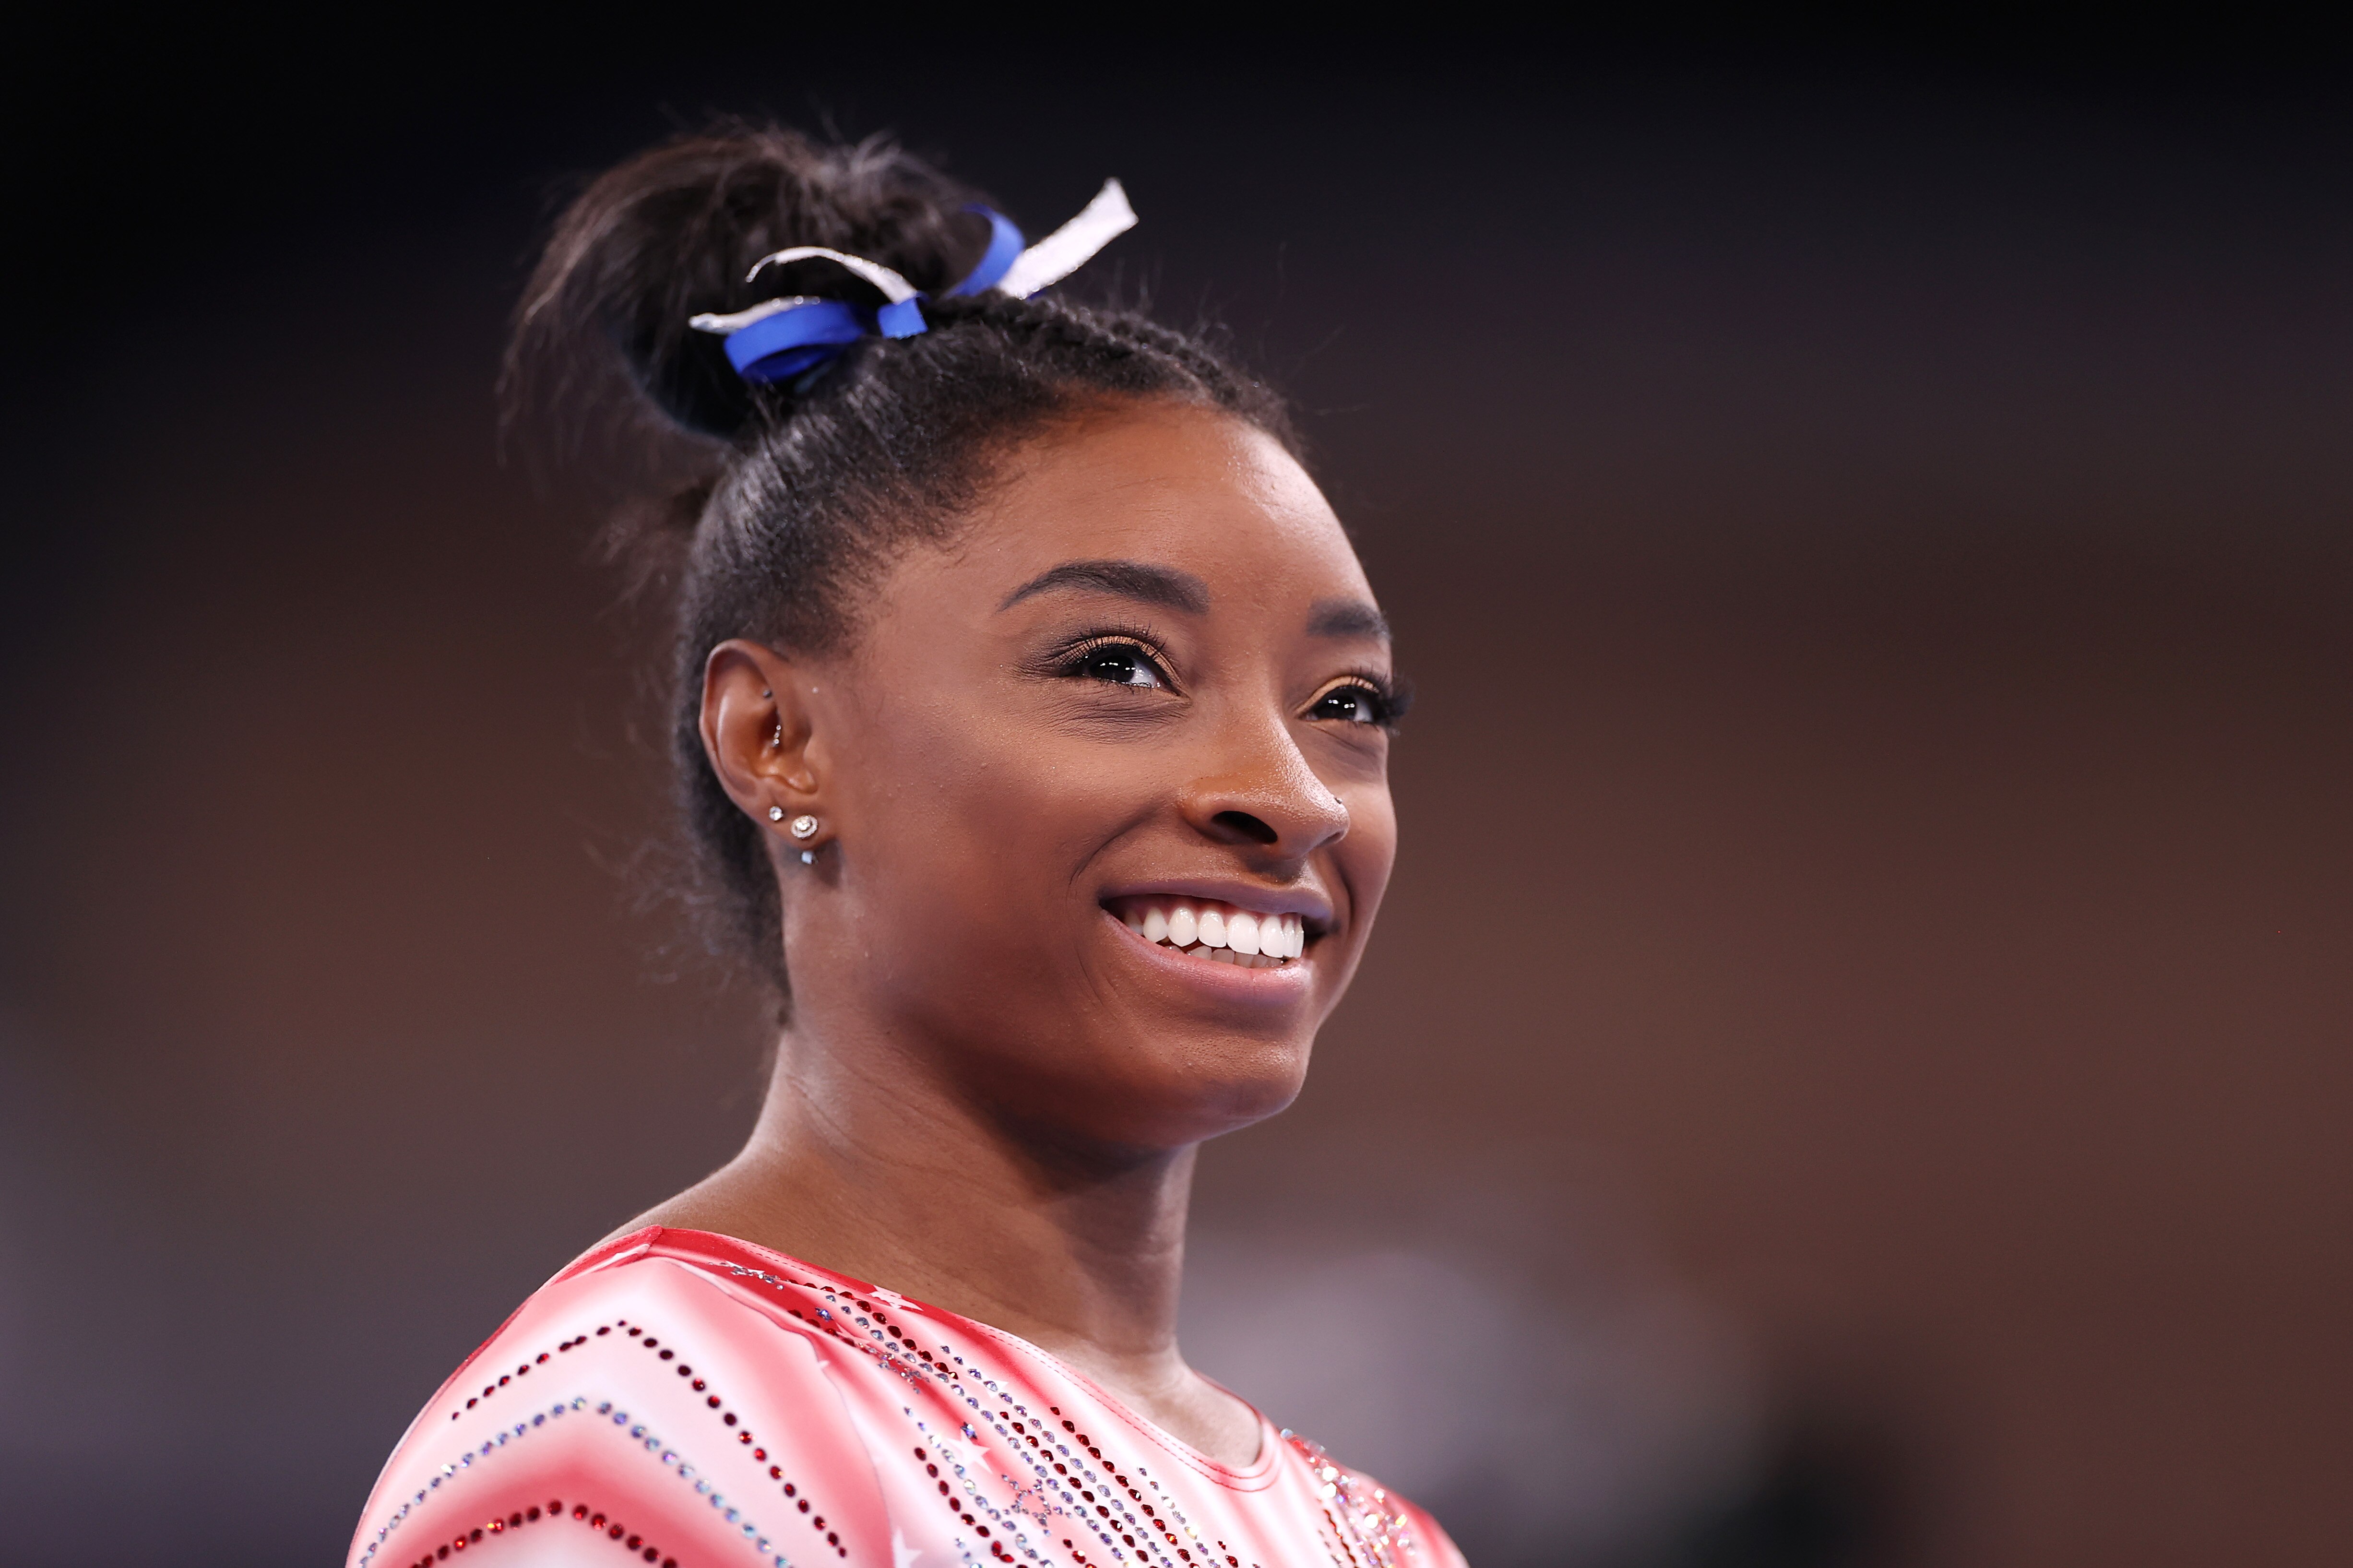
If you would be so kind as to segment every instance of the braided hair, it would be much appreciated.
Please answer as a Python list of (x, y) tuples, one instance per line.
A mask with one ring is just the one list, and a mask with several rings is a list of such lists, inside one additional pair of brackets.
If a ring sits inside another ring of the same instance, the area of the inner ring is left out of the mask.
[[(882, 138), (828, 145), (780, 127), (725, 123), (641, 153), (596, 179), (561, 216), (522, 299), (507, 364), (510, 394), (588, 355), (616, 361), (657, 431), (699, 438), (713, 460), (664, 509), (672, 529), (640, 531), (632, 549), (668, 553), (678, 584), (670, 731), (679, 804), (713, 946), (743, 953), (789, 999), (776, 885), (760, 832), (728, 796), (703, 752), (700, 731), (702, 666), (714, 645), (742, 637), (802, 658), (837, 653), (856, 636), (861, 595), (905, 547), (952, 539), (1009, 449), (1064, 421), (1101, 409), (1158, 400), (1220, 411), (1254, 425), (1296, 453), (1282, 402), (1198, 336), (1171, 330), (1132, 310), (1086, 308), (1054, 297), (941, 297), (978, 263), (991, 237), (987, 219), (966, 209), (986, 199)], [(759, 258), (791, 246), (819, 246), (879, 261), (926, 292), (927, 331), (904, 339), (866, 339), (818, 370), (784, 383), (746, 383), (728, 363), (721, 338), (688, 328), (696, 312), (731, 313), (778, 294), (829, 295), (871, 306), (881, 296), (828, 262), (803, 260), (744, 276)]]

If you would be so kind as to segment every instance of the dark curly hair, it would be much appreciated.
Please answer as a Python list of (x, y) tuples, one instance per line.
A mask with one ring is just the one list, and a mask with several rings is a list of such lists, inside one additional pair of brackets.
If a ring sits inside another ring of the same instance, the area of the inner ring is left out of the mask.
[[(860, 595), (900, 549), (953, 536), (1007, 449), (1065, 419), (1118, 404), (1162, 399), (1230, 413), (1297, 449), (1282, 400), (1198, 334), (1174, 331), (1131, 309), (1091, 309), (1056, 298), (940, 297), (977, 265), (990, 238), (987, 220), (966, 208), (986, 199), (884, 139), (823, 144), (786, 128), (726, 123), (646, 152), (597, 178), (562, 216), (524, 294), (509, 353), (507, 389), (557, 386), (587, 356), (618, 363), (656, 426), (701, 438), (716, 458), (688, 489), (649, 515), (670, 517), (686, 538), (640, 537), (638, 548), (670, 552), (678, 588), (671, 741), (682, 814), (717, 948), (737, 944), (788, 999), (776, 889), (760, 831), (728, 797), (704, 755), (699, 731), (702, 668), (712, 646), (744, 637), (803, 658), (837, 651), (856, 633)], [(761, 256), (800, 244), (825, 247), (881, 262), (926, 292), (924, 333), (858, 342), (819, 374), (759, 385), (736, 375), (717, 336), (688, 328), (692, 314), (737, 310), (792, 292), (879, 304), (881, 296), (830, 263), (807, 260), (744, 276)]]

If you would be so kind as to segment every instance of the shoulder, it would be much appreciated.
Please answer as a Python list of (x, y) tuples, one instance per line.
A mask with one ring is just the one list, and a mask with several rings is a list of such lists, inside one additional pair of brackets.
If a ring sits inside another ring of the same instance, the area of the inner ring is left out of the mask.
[(1356, 1561), (1403, 1568), (1466, 1568), (1462, 1554), (1430, 1513), (1388, 1489), (1368, 1475), (1334, 1460), (1319, 1444), (1287, 1430), (1282, 1436), (1299, 1460), (1303, 1461), (1324, 1504), (1327, 1521)]
[(1468, 1568), (1461, 1552), (1432, 1516), (1417, 1505), (1400, 1498), (1394, 1498), (1399, 1559), (1422, 1568)]
[(756, 1546), (764, 1557), (790, 1531), (794, 1559), (846, 1553), (849, 1541), (890, 1538), (872, 1465), (831, 1364), (845, 1350), (790, 1278), (702, 1238), (650, 1227), (596, 1248), (535, 1292), (426, 1405), (391, 1457), (367, 1505), (349, 1560), (357, 1568), (438, 1562), (494, 1534), (598, 1531), (652, 1564)]

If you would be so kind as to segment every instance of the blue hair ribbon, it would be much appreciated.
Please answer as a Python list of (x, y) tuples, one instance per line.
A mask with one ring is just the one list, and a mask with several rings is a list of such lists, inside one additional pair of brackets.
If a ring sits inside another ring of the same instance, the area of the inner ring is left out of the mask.
[(796, 297), (787, 304), (727, 333), (723, 350), (738, 374), (747, 381), (766, 382), (788, 379), (839, 353), (848, 345), (869, 334), (871, 328), (856, 307), (836, 300)]
[[(747, 282), (770, 265), (820, 258), (830, 260), (877, 288), (886, 303), (871, 308), (826, 297), (782, 296), (727, 315), (702, 313), (691, 318), (691, 328), (723, 335), (728, 360), (742, 378), (756, 384), (789, 380), (822, 365), (867, 335), (903, 340), (928, 331), (921, 308), (924, 296), (897, 272), (872, 261), (821, 247), (793, 247), (765, 257), (749, 270)], [(1081, 214), (1036, 246), (1027, 246), (1019, 229), (1001, 215), (977, 204), (965, 208), (989, 219), (992, 236), (984, 255), (970, 274), (944, 292), (944, 297), (971, 297), (993, 289), (1025, 299), (1068, 275), (1136, 221), (1119, 182), (1112, 179)]]
[(1027, 246), (1020, 230), (1005, 216), (986, 206), (975, 204), (964, 209), (985, 216), (992, 226), (992, 237), (983, 258), (968, 276), (945, 292), (948, 297), (976, 296), (1001, 281)]

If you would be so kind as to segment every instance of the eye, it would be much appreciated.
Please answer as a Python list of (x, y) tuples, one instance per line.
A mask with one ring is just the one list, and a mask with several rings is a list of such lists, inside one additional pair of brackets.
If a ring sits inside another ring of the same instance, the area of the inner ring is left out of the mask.
[(1335, 686), (1317, 698), (1307, 711), (1308, 719), (1343, 723), (1380, 725), (1391, 722), (1394, 717), (1389, 700), (1384, 693), (1366, 682), (1352, 680)]
[(1064, 667), (1064, 672), (1072, 677), (1100, 680), (1118, 685), (1148, 689), (1164, 689), (1171, 685), (1166, 672), (1152, 653), (1140, 643), (1121, 639), (1094, 643), (1075, 651)]

